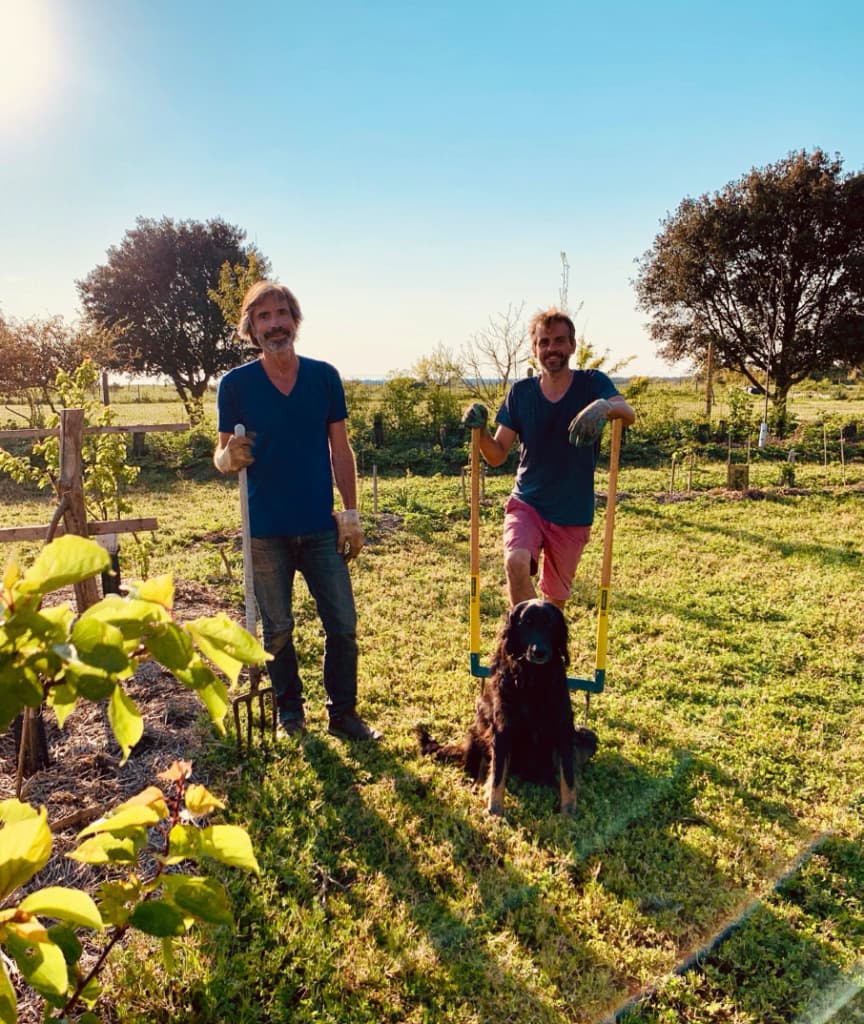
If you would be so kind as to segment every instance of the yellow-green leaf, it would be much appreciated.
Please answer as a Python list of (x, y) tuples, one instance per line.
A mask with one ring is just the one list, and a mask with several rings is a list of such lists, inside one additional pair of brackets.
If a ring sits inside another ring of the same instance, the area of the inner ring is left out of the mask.
[(202, 784), (190, 784), (185, 791), (185, 802), (187, 810), (195, 817), (203, 816), (211, 813), (215, 810), (224, 808), (225, 804), (209, 792)]
[(123, 636), (121, 630), (112, 624), (95, 618), (80, 619), (73, 628), (71, 638), (81, 661), (88, 665), (113, 674), (118, 674), (129, 668), (129, 660), (122, 648)]
[(146, 843), (146, 834), (143, 829), (138, 832), (123, 836), (118, 836), (107, 833), (96, 835), (85, 840), (79, 847), (67, 854), (68, 858), (83, 863), (95, 864), (132, 863), (137, 859), (138, 852)]
[(44, 929), (27, 927), (29, 923), (9, 929), (6, 942), (6, 946), (28, 983), (43, 995), (62, 995), (67, 992), (69, 985), (69, 977), (66, 962), (61, 949), (51, 941)]
[(167, 864), (176, 864), (185, 859), (197, 859), (200, 854), (201, 840), (201, 833), (194, 827), (182, 825), (176, 825), (170, 830), (168, 847), (169, 855), (166, 859)]
[(260, 875), (260, 869), (249, 836), (242, 827), (230, 825), (214, 825), (200, 831), (200, 853), (229, 865), (245, 868)]
[(166, 937), (182, 935), (186, 930), (185, 918), (183, 913), (176, 907), (164, 901), (154, 900), (148, 900), (138, 905), (134, 910), (129, 919), (131, 924), (145, 933), (158, 937)]
[(102, 833), (108, 833), (116, 835), (123, 835), (130, 829), (156, 824), (160, 819), (160, 815), (154, 807), (146, 804), (131, 804), (127, 803), (109, 816), (99, 819), (86, 827), (79, 833), (79, 838)]
[(33, 914), (39, 914), (58, 919), (72, 922), (90, 928), (101, 930), (102, 920), (96, 905), (90, 896), (80, 890), (57, 886), (53, 886), (31, 893), (20, 902), (21, 909)]
[(162, 790), (156, 786), (150, 785), (142, 791), (116, 807), (113, 812), (114, 816), (124, 809), (143, 805), (151, 808), (162, 818), (167, 817), (168, 811)]
[[(43, 806), (38, 813), (16, 800), (9, 800), (0, 805), (7, 813), (1, 818), (5, 823), (0, 830), (0, 901), (5, 900), (7, 896), (29, 879), (47, 863), (50, 857), (52, 842), (51, 832), (47, 822), (47, 812)], [(30, 816), (19, 808), (29, 808)]]
[(178, 879), (178, 884), (171, 887), (173, 900), (180, 909), (200, 920), (213, 924), (232, 924), (233, 916), (229, 900), (225, 888), (214, 878), (191, 878), (181, 875), (170, 877)]
[(173, 606), (174, 596), (174, 587), (171, 575), (166, 574), (144, 581), (136, 581), (130, 587), (130, 592), (134, 597), (142, 600), (154, 602), (170, 610)]
[(187, 668), (195, 653), (193, 645), (189, 635), (173, 622), (161, 623), (155, 622), (149, 625), (143, 639), (151, 655), (162, 665), (169, 670), (173, 671)]
[(15, 586), (16, 593), (43, 594), (91, 577), (110, 568), (110, 555), (94, 541), (68, 533), (45, 546), (31, 566)]
[(228, 694), (224, 683), (217, 677), (213, 676), (212, 681), (207, 685), (200, 687), (197, 691), (200, 698), (206, 707), (211, 721), (221, 735), (225, 734), (224, 720), (228, 709)]
[(17, 999), (6, 970), (5, 964), (0, 958), (0, 1024), (17, 1024)]
[(114, 735), (123, 752), (122, 763), (127, 760), (132, 748), (140, 739), (143, 734), (144, 724), (141, 715), (132, 699), (123, 690), (118, 684), (114, 690), (111, 696), (108, 708), (108, 716)]

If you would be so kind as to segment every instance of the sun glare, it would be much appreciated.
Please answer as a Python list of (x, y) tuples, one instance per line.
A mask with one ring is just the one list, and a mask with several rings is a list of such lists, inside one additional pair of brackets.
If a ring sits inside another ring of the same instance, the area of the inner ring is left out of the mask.
[(54, 94), (57, 81), (60, 56), (56, 29), (49, 4), (43, 0), (0, 0), (0, 127), (7, 129), (18, 127), (44, 110)]

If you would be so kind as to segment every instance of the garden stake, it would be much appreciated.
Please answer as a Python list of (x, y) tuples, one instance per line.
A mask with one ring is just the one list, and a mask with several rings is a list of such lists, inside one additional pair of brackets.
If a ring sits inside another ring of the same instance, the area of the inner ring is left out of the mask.
[[(605, 682), (609, 603), (618, 470), (623, 424), (621, 419), (612, 419), (612, 428), (603, 557), (598, 602), (598, 616), (594, 679), (567, 678), (569, 690), (583, 690), (586, 694), (585, 721), (587, 721), (591, 693), (602, 693)], [(480, 428), (472, 428), (471, 449), (470, 579), (469, 625), (470, 629), (470, 664), (472, 677), (487, 678), (491, 671), (480, 663), (479, 538), (479, 446)]]
[[(263, 742), (266, 725), (275, 740), (277, 717), (276, 719), (275, 696), (272, 686), (260, 688), (262, 667), (258, 665), (249, 665), (248, 670), (250, 686), (248, 692), (235, 697), (232, 702), (238, 753), (244, 754), (244, 731), (246, 752), (252, 747), (254, 713), (257, 705), (258, 724), (260, 736)], [(238, 473), (240, 498), (243, 568), (246, 630), (256, 637), (256, 617), (251, 550), (251, 535), (248, 500), (247, 470), (243, 468)], [(245, 436), (245, 427), (239, 423), (234, 430), (235, 436)]]

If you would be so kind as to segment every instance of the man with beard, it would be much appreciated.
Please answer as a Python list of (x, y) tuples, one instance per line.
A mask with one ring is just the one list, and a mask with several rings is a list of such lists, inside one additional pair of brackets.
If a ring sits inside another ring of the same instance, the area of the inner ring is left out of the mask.
[[(536, 314), (529, 325), (533, 354), (540, 370), (539, 375), (520, 380), (512, 386), (496, 416), (498, 427), (493, 437), (483, 428), (480, 434), (480, 450), (488, 464), (496, 468), (504, 462), (517, 434), (522, 444), (514, 488), (505, 507), (503, 539), (508, 594), (511, 606), (536, 597), (533, 580), (543, 554), (539, 587), (542, 597), (563, 609), (584, 547), (589, 539), (594, 513), (594, 471), (602, 429), (607, 419), (621, 418), (627, 426), (635, 421), (635, 413), (606, 374), (596, 370), (572, 370), (568, 363), (576, 348), (575, 329), (572, 319), (555, 307)], [(469, 427), (486, 428), (488, 416), (485, 406), (475, 403), (466, 410), (462, 422)]]
[[(296, 298), (286, 286), (260, 280), (247, 291), (241, 309), (238, 335), (262, 350), (258, 358), (232, 370), (220, 380), (217, 398), (219, 440), (214, 455), (214, 465), (224, 474), (248, 467), (248, 492), (255, 594), (262, 623), (264, 646), (274, 657), (267, 666), (276, 696), (282, 730), (289, 735), (305, 732), (303, 693), (293, 639), (292, 588), (298, 570), (304, 577), (325, 631), (324, 678), (330, 733), (347, 739), (379, 739), (381, 734), (357, 716), (357, 669), (356, 612), (347, 562), (358, 554), (364, 542), (357, 506), (356, 465), (346, 428), (347, 412), (342, 382), (330, 364), (296, 354), (295, 340), (303, 316)], [(345, 511), (333, 510), (333, 479)], [(237, 423), (246, 427), (246, 436), (233, 436)]]

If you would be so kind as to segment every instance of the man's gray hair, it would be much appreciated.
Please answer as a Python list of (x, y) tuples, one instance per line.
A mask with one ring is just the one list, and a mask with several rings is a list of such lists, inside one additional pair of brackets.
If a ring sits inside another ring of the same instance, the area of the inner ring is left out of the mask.
[(298, 328), (302, 320), (302, 314), (298, 301), (292, 292), (286, 286), (270, 281), (263, 280), (255, 283), (247, 291), (242, 303), (237, 333), (241, 339), (252, 344), (258, 345), (252, 326), (251, 318), (252, 310), (257, 303), (266, 297), (274, 294), (280, 296), (287, 304)]

